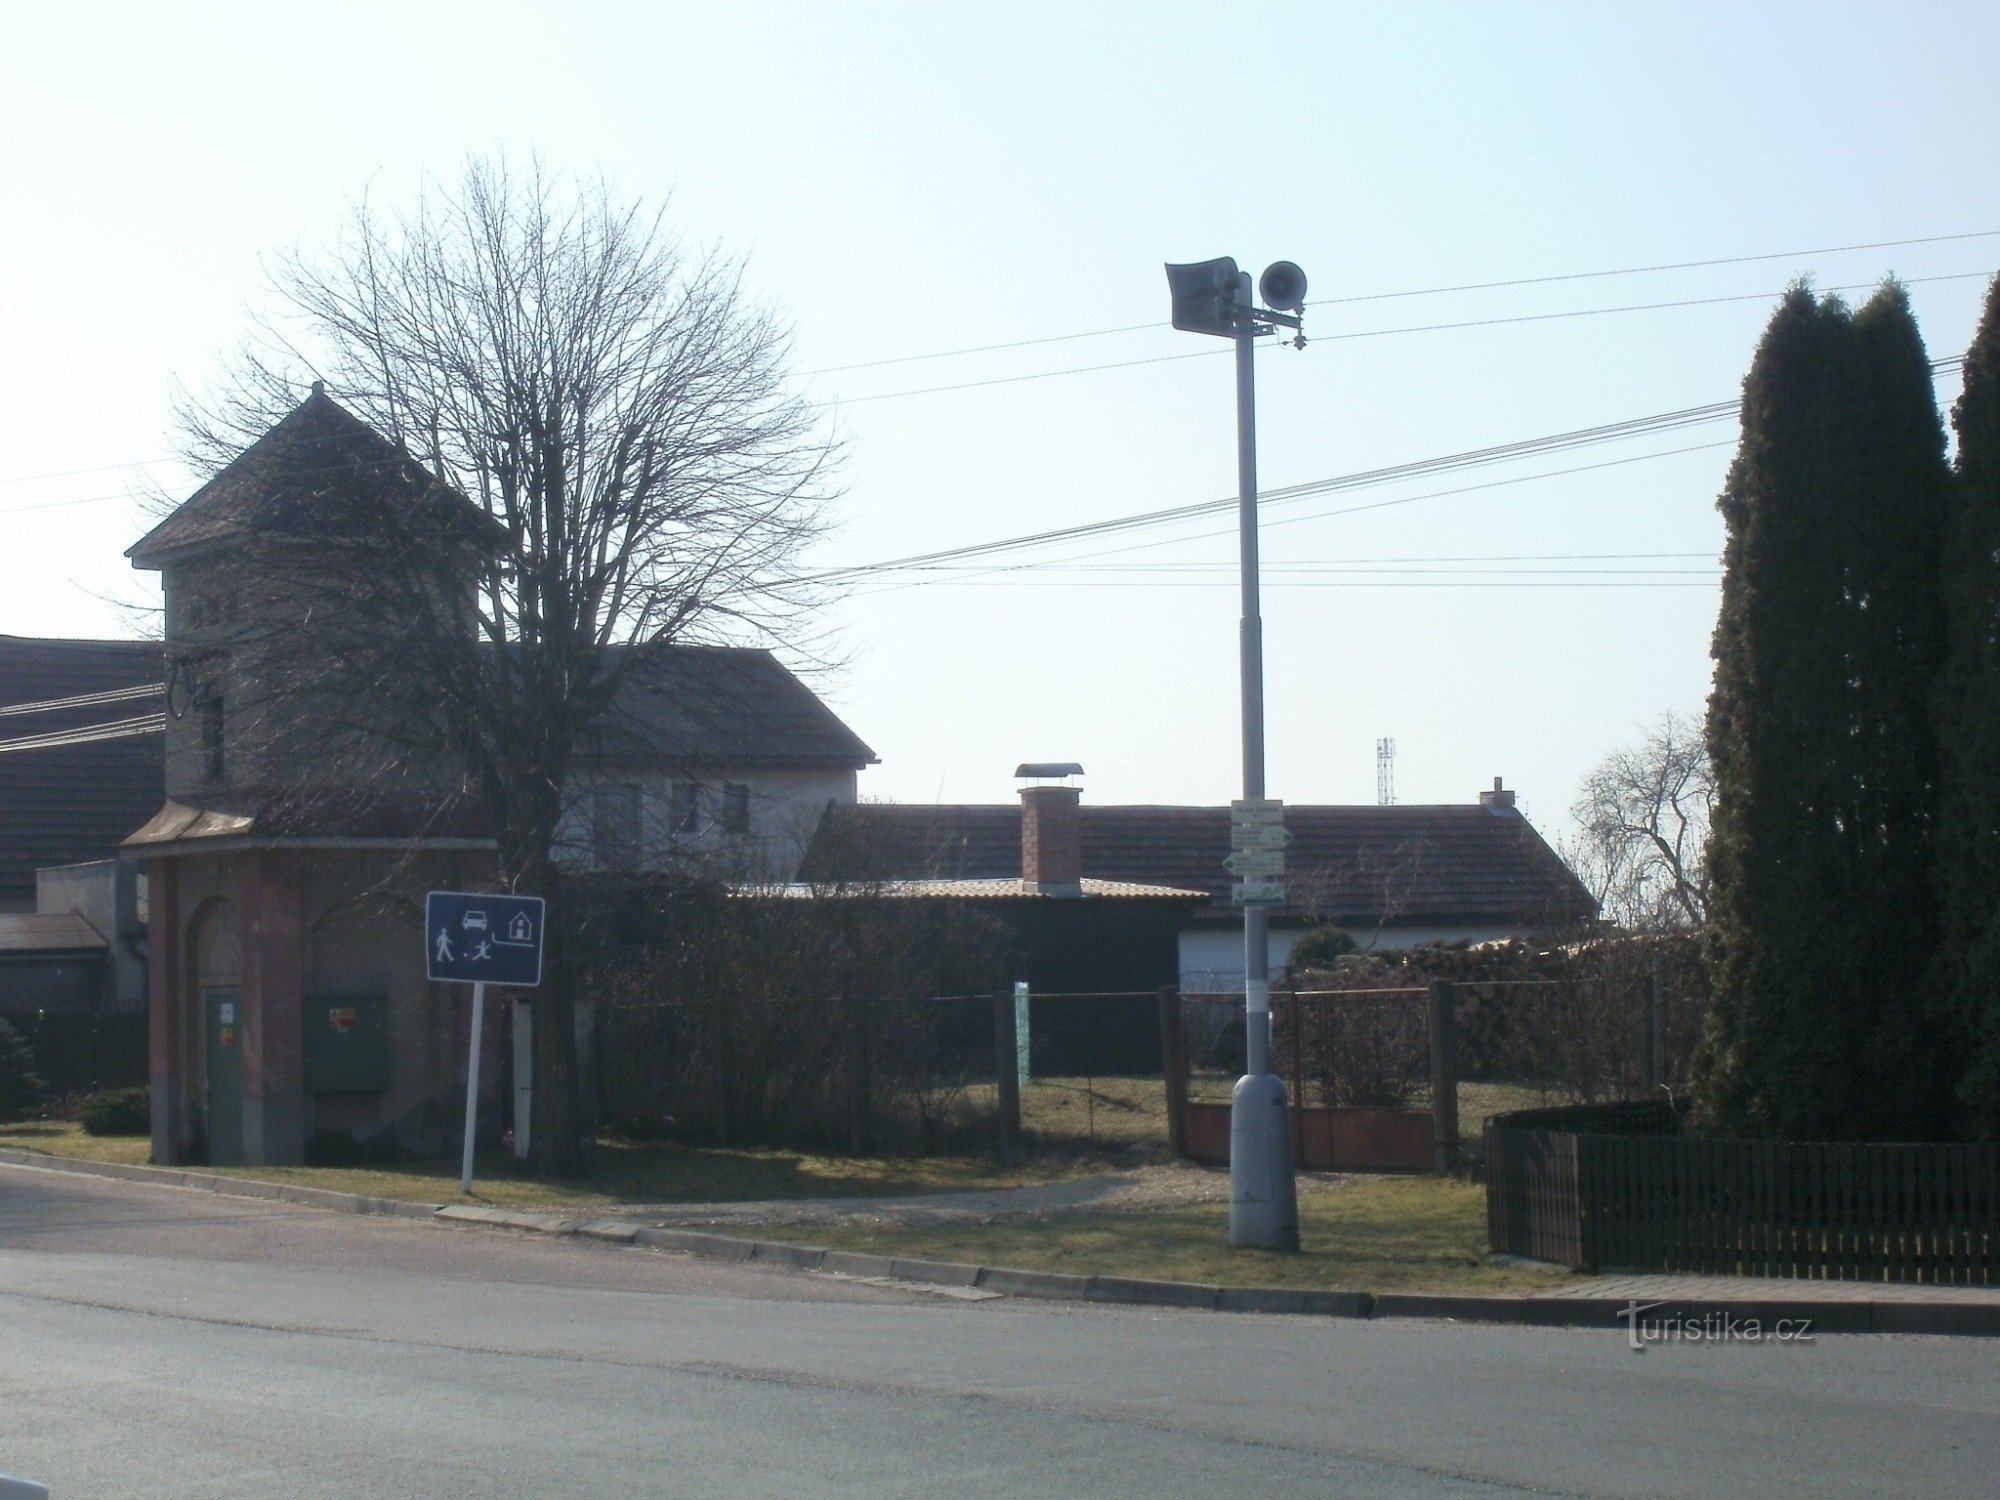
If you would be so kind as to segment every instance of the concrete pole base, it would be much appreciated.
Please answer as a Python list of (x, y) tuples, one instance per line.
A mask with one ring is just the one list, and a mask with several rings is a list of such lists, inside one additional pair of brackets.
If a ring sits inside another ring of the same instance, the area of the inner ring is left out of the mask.
[(1232, 1246), (1294, 1252), (1300, 1247), (1296, 1191), (1284, 1085), (1277, 1076), (1266, 1073), (1242, 1076), (1232, 1092), (1230, 1176), (1231, 1184), (1229, 1239)]

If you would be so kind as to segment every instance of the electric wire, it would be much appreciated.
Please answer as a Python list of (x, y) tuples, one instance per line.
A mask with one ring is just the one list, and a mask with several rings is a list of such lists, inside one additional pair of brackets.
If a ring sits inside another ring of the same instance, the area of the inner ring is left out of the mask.
[[(1258, 511), (1323, 494), (1380, 486), (1408, 479), (1703, 425), (1739, 414), (1741, 401), (1732, 399), (1583, 429), (1261, 491), (1258, 497)], [(1237, 496), (1132, 514), (1056, 529), (818, 572), (796, 580), (807, 583), (827, 583), (887, 573), (909, 571), (925, 565), (1047, 546), (1078, 539), (1158, 526), (1228, 511), (1240, 504)], [(1402, 497), (1330, 513), (1345, 514), (1462, 492), (1455, 489), (1428, 496)], [(1964, 358), (1956, 356), (1930, 361), (1933, 377), (1961, 368)], [(1617, 463), (1669, 456), (1694, 449), (1676, 449)], [(1554, 477), (1580, 470), (1563, 470), (1524, 478)]]
[(71, 730), (52, 732), (0, 741), (0, 753), (6, 753), (83, 745), (93, 743), (138, 738), (165, 731), (165, 714), (155, 714)]
[[(1561, 283), (1756, 263), (1815, 255), (1827, 255), (2000, 237), (2000, 230), (1992, 230), (1658, 264), (1654, 265), (1557, 274), (1309, 300), (1308, 307), (1335, 306)], [(855, 362), (800, 372), (805, 376), (815, 376), (995, 352), (1159, 329), (1170, 325), (1155, 321)]]
[[(1260, 522), (1260, 531), (1267, 532), (1280, 527), (1454, 496), (1533, 483), (1538, 481), (1633, 464), (1698, 451), (1726, 448), (1732, 445), (1725, 441), (1660, 451), (1466, 485)], [(1012, 563), (997, 563), (948, 578), (906, 578), (854, 589), (853, 595), (863, 596), (943, 583), (957, 584), (1007, 574), (1032, 573), (1085, 560), (1236, 535), (1234, 526), (1220, 530), (1134, 543), (1062, 559), (1035, 559)]]
[[(1566, 320), (1609, 315), (1770, 300), (1785, 295), (1783, 290), (1476, 319), (1378, 329), (1312, 334), (1307, 344), (1337, 342)], [(855, 396), (835, 397), (815, 404), (831, 408), (1046, 380), (1193, 359), (1216, 358), (1233, 353), (1230, 341), (1217, 340), (1221, 347), (1102, 363)], [(1903, 279), (1902, 286), (1992, 278), (1996, 272), (1983, 270)], [(1825, 293), (1867, 291), (1880, 283), (1867, 281), (1818, 289)], [(1258, 345), (1259, 351), (1292, 346), (1289, 339), (1280, 339)]]
[(44, 712), (54, 712), (134, 701), (158, 695), (165, 690), (161, 684), (153, 683), (62, 698), (0, 705), (0, 717), (20, 716)]
[[(1329, 306), (1758, 262), (1811, 254), (1829, 254), (2000, 236), (1998, 230), (1847, 246), (1534, 277), (1316, 300), (1308, 306)], [(1780, 291), (1685, 299), (1455, 321), (1381, 329), (1315, 334), (1309, 342), (1335, 342), (1765, 300), (1784, 294)], [(828, 408), (1028, 382), (1218, 356), (1230, 352), (1226, 346), (896, 391), (833, 398), (812, 404)], [(1119, 333), (1164, 329), (1171, 325), (1155, 322), (884, 359), (801, 372), (801, 378), (964, 355), (995, 352)], [(0, 476), (0, 486), (138, 468), (173, 460), (163, 457), (26, 475)], [(0, 509), (1, 516), (132, 498), (129, 492), (116, 492)], [(1905, 286), (1991, 277), (1991, 270), (1904, 279)], [(1877, 282), (1847, 284), (1821, 289), (1833, 293), (1868, 290)]]

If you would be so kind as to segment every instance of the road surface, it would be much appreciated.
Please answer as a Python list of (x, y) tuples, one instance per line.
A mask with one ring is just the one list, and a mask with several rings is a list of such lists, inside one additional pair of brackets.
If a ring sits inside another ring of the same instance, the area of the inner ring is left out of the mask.
[(1924, 1495), (1993, 1493), (2000, 1470), (2000, 1344), (1977, 1339), (1828, 1336), (1811, 1343), (1627, 1347), (1622, 1332), (1305, 1319), (983, 1301), (642, 1251), (358, 1216), (0, 1166), (0, 1469), (42, 1479), (59, 1500), (120, 1497), (755, 1496), (1077, 1496)]

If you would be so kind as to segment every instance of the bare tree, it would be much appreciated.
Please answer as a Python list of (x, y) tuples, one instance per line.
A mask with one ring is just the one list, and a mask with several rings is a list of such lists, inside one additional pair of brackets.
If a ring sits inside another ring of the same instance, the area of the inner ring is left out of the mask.
[(1708, 897), (1705, 851), (1715, 791), (1714, 779), (1700, 726), (1678, 712), (1668, 711), (1635, 746), (1612, 752), (1592, 771), (1571, 811), (1578, 830), (1577, 841), (1565, 854), (1612, 921), (1631, 930), (1652, 931), (1700, 926), (1706, 918)]
[[(659, 211), (543, 168), (473, 160), (455, 185), (431, 182), (410, 212), (386, 215), (364, 200), (328, 251), (282, 255), (271, 269), (273, 303), (214, 395), (182, 403), (189, 457), (215, 471), (298, 406), (307, 380), (318, 380), (398, 450), (371, 463), (396, 483), (346, 484), (361, 461), (347, 448), (318, 463), (305, 443), (270, 482), (298, 503), (263, 507), (252, 573), (269, 602), (258, 660), (272, 725), (300, 726), (295, 768), (338, 752), (367, 755), (385, 775), (405, 755), (436, 781), (457, 778), (498, 834), (501, 879), (512, 890), (559, 896), (554, 847), (576, 761), (618, 733), (614, 700), (660, 642), (796, 641), (812, 588), (794, 564), (822, 528), (837, 445), (814, 409), (789, 389), (787, 329), (745, 294), (739, 260), (683, 241)], [(535, 1002), (535, 1165), (558, 1173), (579, 1169), (572, 986), (556, 956)], [(328, 704), (358, 705), (341, 751)], [(322, 493), (344, 485), (341, 507), (329, 509)], [(308, 693), (322, 711), (296, 711)]]

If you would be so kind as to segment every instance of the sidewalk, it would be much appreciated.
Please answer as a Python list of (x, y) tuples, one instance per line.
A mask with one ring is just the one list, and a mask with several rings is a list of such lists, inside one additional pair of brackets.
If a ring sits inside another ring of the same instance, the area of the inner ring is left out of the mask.
[(1678, 1274), (1626, 1273), (1590, 1277), (1571, 1287), (1545, 1294), (1549, 1297), (1662, 1301), (1822, 1303), (1832, 1305), (1884, 1303), (1978, 1305), (2000, 1308), (2000, 1286), (1924, 1285), (1894, 1282), (1838, 1281)]

